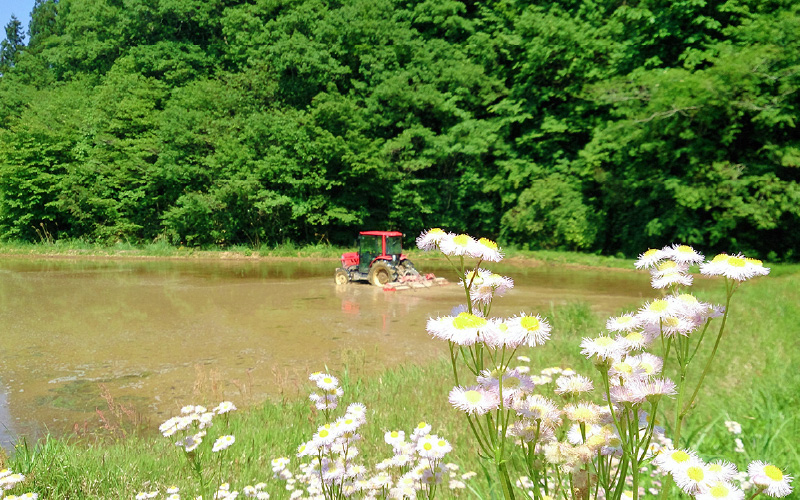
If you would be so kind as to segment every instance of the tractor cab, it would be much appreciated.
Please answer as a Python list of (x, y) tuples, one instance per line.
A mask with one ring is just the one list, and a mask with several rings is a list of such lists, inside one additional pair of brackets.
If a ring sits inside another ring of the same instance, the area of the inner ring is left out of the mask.
[(376, 259), (385, 260), (396, 262), (404, 258), (402, 254), (402, 233), (386, 231), (365, 231), (359, 233), (358, 268), (359, 272), (368, 273), (371, 265)]

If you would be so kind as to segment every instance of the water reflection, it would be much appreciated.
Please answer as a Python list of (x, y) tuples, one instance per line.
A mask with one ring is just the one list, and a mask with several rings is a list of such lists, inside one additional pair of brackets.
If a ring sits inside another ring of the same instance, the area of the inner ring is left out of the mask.
[[(464, 298), (458, 285), (389, 293), (365, 284), (333, 285), (334, 261), (175, 261), (6, 259), (0, 265), (0, 326), (4, 348), (0, 369), (9, 390), (0, 393), (0, 422), (27, 436), (45, 428), (59, 432), (77, 423), (97, 421), (95, 410), (107, 407), (98, 388), (103, 383), (117, 402), (135, 407), (158, 422), (184, 404), (195, 402), (215, 403), (224, 397), (242, 403), (262, 400), (277, 391), (276, 380), (283, 384), (301, 380), (306, 374), (327, 364), (333, 370), (356, 357), (366, 370), (376, 370), (408, 360), (421, 361), (444, 354), (446, 346), (430, 340), (424, 328), (428, 317), (447, 313)], [(651, 294), (646, 275), (627, 272), (579, 271), (555, 267), (516, 267), (505, 265), (492, 268), (513, 276), (517, 286), (494, 308), (497, 315), (547, 311), (551, 305), (585, 300), (597, 309), (611, 312)], [(419, 261), (418, 268), (455, 280), (457, 276), (440, 266)]]

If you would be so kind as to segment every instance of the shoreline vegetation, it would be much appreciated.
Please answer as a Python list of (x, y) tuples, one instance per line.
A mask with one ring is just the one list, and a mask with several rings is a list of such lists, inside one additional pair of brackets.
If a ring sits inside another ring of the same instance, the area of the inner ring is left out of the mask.
[[(327, 244), (305, 245), (286, 244), (256, 247), (241, 245), (226, 247), (206, 247), (202, 248), (175, 246), (164, 243), (156, 243), (145, 245), (119, 244), (110, 246), (74, 241), (65, 241), (33, 243), (14, 241), (0, 241), (0, 257), (63, 258), (153, 259), (242, 260), (299, 259), (339, 260), (342, 253), (357, 251), (357, 246), (348, 247)], [(579, 252), (539, 250), (524, 250), (511, 247), (503, 249), (505, 256), (504, 263), (523, 266), (550, 264), (632, 270), (634, 260), (619, 256), (606, 256)], [(412, 260), (445, 261), (443, 257), (411, 248), (403, 250)]]
[[(800, 470), (800, 453), (795, 443), (800, 427), (797, 409), (800, 405), (800, 352), (797, 348), (796, 326), (800, 320), (800, 294), (798, 266), (777, 265), (771, 274), (741, 288), (732, 312), (737, 321), (728, 330), (713, 370), (708, 374), (702, 400), (684, 427), (684, 433), (703, 457), (729, 459), (742, 470), (751, 459), (766, 459), (795, 474)], [(15, 452), (0, 457), (0, 466), (26, 475), (25, 490), (36, 492), (40, 498), (132, 498), (141, 490), (165, 492), (172, 485), (189, 494), (194, 488), (191, 466), (172, 440), (159, 436), (154, 429), (161, 422), (152, 422), (140, 433), (130, 416), (121, 411), (116, 419), (74, 436), (48, 436), (34, 443), (20, 436)], [(366, 374), (356, 361), (334, 371), (344, 391), (343, 406), (356, 401), (367, 406), (368, 424), (364, 426), (360, 452), (370, 467), (391, 453), (384, 443), (384, 433), (394, 429), (412, 430), (421, 420), (432, 424), (433, 432), (448, 439), (453, 446), (451, 461), (458, 464), (461, 472), (478, 471), (459, 498), (492, 498), (491, 486), (483, 479), (473, 443), (457, 412), (453, 412), (446, 398), (451, 388), (449, 359), (422, 364), (409, 363), (377, 374)], [(227, 450), (225, 480), (263, 482), (273, 498), (290, 498), (286, 483), (273, 477), (273, 458), (290, 457), (294, 465), (296, 448), (315, 429), (319, 414), (310, 408), (302, 390), (313, 386), (307, 382), (298, 395), (283, 395), (232, 413), (214, 433), (235, 434), (237, 442)], [(26, 245), (0, 244), (0, 254), (9, 256), (123, 258), (334, 258), (344, 249), (332, 247), (279, 248), (266, 252), (237, 248), (197, 251), (167, 247), (84, 247), (65, 245)], [(592, 377), (594, 369), (579, 353), (576, 340), (596, 334), (606, 321), (584, 304), (574, 303), (545, 312), (553, 327), (552, 341), (540, 348), (520, 350), (517, 363), (529, 366), (531, 375), (553, 367), (568, 368)], [(543, 262), (614, 267), (615, 259), (565, 254), (542, 255), (538, 252), (511, 253), (510, 259), (539, 259)], [(719, 291), (699, 291), (698, 298), (719, 303)], [(184, 404), (216, 405), (212, 394)], [(670, 400), (665, 411), (671, 411), (675, 401)], [(656, 422), (670, 429), (670, 422)]]

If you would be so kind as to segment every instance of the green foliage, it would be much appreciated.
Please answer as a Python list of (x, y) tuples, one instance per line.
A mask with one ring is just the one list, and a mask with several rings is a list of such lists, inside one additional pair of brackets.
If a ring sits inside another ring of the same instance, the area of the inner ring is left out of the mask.
[(24, 36), (21, 31), (21, 23), (13, 14), (11, 19), (5, 27), (5, 39), (0, 44), (0, 74), (6, 73), (15, 63), (18, 53), (24, 46)]
[(399, 229), (413, 236), (423, 227), (438, 226), (499, 238), (503, 244), (536, 249), (571, 249), (631, 255), (643, 248), (676, 241), (773, 258), (797, 258), (800, 233), (791, 230), (800, 220), (800, 139), (797, 135), (800, 9), (791, 2), (738, 0), (621, 3), (602, 0), (555, 0), (541, 5), (518, 1), (262, 0), (141, 0), (37, 0), (31, 15), (29, 44), (23, 45), (19, 27), (10, 22), (0, 54), (0, 234), (35, 240), (44, 223), (56, 238), (70, 237), (105, 243), (166, 241), (190, 245), (305, 243), (326, 239), (349, 244), (356, 229)]

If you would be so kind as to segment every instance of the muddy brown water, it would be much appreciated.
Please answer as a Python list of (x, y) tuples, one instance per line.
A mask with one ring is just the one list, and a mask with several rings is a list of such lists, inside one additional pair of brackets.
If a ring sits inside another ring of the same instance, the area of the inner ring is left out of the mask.
[[(363, 371), (375, 371), (407, 361), (421, 362), (445, 354), (447, 345), (431, 340), (424, 328), (428, 317), (446, 314), (463, 300), (463, 290), (455, 284), (428, 289), (387, 292), (366, 284), (335, 285), (332, 280), (336, 261), (173, 261), (29, 259), (7, 258), (0, 261), (0, 331), (3, 344), (0, 359), (0, 444), (7, 446), (18, 437), (40, 435), (44, 430), (60, 433), (87, 422), (94, 427), (100, 422), (95, 409), (108, 409), (100, 391), (104, 388), (115, 401), (135, 409), (156, 425), (187, 403), (228, 399), (241, 404), (260, 401), (302, 381), (307, 373), (327, 367), (336, 372), (345, 363), (358, 364)], [(577, 301), (588, 302), (594, 310), (611, 313), (654, 295), (644, 273), (548, 266), (526, 267), (494, 265), (491, 270), (511, 276), (517, 286), (497, 302), (492, 315), (510, 315), (522, 312), (545, 312), (552, 306)], [(417, 268), (455, 281), (456, 275), (442, 263), (419, 261)]]

